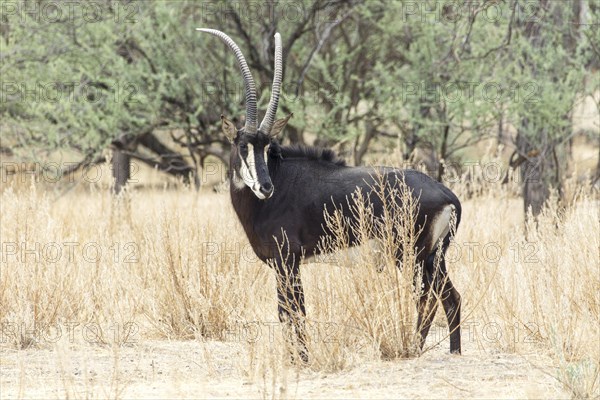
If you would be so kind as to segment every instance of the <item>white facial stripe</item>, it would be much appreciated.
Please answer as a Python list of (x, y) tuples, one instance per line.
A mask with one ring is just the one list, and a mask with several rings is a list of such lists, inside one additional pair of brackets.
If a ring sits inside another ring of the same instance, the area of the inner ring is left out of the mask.
[(255, 181), (254, 177), (245, 160), (242, 160), (242, 162), (240, 168), (240, 173), (243, 181), (248, 187), (253, 188), (255, 183)]
[(254, 147), (252, 144), (248, 143), (248, 154), (246, 158), (246, 164), (249, 170), (253, 182), (258, 182), (257, 174), (256, 169), (256, 165), (254, 151)]
[(268, 152), (270, 145), (268, 145), (264, 147), (264, 160), (267, 165), (268, 165)]
[[(257, 171), (254, 146), (248, 142), (247, 147), (248, 149), (246, 159), (240, 157), (241, 163), (239, 173), (241, 176), (241, 180), (239, 179), (238, 174), (234, 172), (233, 178), (235, 187), (238, 189), (243, 189), (244, 185), (250, 188), (259, 199), (264, 199), (267, 197), (260, 191), (261, 187), (259, 183)], [(264, 162), (267, 163), (267, 159), (269, 146), (265, 146), (264, 151)]]
[(259, 199), (265, 199), (266, 197), (260, 191), (260, 186), (258, 183), (255, 161), (254, 148), (252, 144), (248, 144), (248, 153), (246, 159), (242, 161), (240, 169), (240, 173), (242, 176), (243, 183), (251, 189)]

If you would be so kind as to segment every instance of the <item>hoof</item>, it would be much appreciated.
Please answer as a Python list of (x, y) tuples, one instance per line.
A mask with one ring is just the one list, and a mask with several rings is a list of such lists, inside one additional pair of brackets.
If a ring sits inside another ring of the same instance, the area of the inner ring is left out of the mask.
[(291, 363), (294, 365), (303, 366), (307, 366), (309, 363), (309, 359), (308, 352), (305, 350), (300, 350), (291, 354)]

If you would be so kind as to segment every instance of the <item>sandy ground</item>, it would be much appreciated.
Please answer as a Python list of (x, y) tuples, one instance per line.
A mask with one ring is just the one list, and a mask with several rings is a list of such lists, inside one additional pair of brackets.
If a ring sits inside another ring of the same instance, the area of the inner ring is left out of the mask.
[(309, 368), (290, 367), (285, 369), (266, 369), (250, 377), (244, 364), (248, 358), (240, 344), (226, 342), (176, 341), (164, 341), (144, 341), (129, 347), (113, 348), (87, 345), (79, 348), (72, 346), (51, 349), (0, 350), (0, 397), (4, 399), (29, 398), (277, 398), (477, 398), (536, 398), (553, 399), (570, 397), (550, 374), (552, 370), (548, 359), (536, 354), (520, 355), (491, 352), (467, 346), (462, 356), (449, 355), (445, 343), (415, 359), (358, 363), (340, 372), (326, 373), (313, 371)]

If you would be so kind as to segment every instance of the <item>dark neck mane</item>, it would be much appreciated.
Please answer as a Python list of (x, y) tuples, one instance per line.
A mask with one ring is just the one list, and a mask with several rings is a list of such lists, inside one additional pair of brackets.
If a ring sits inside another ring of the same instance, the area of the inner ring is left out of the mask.
[(326, 162), (339, 166), (346, 166), (345, 160), (339, 158), (333, 150), (319, 147), (298, 145), (282, 146), (277, 144), (275, 148), (271, 150), (275, 153), (271, 153), (279, 156), (276, 158), (289, 159), (293, 158), (298, 159), (303, 159)]

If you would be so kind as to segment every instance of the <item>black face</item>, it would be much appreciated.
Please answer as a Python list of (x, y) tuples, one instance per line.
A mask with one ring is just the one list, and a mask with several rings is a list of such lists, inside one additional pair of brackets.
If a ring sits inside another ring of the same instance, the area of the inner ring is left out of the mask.
[(244, 185), (249, 187), (259, 199), (263, 200), (271, 197), (274, 191), (267, 164), (269, 151), (273, 139), (259, 131), (253, 135), (246, 134), (243, 129), (238, 131), (233, 143), (233, 163), (232, 167), (234, 171), (233, 184), (239, 188), (243, 188)]

